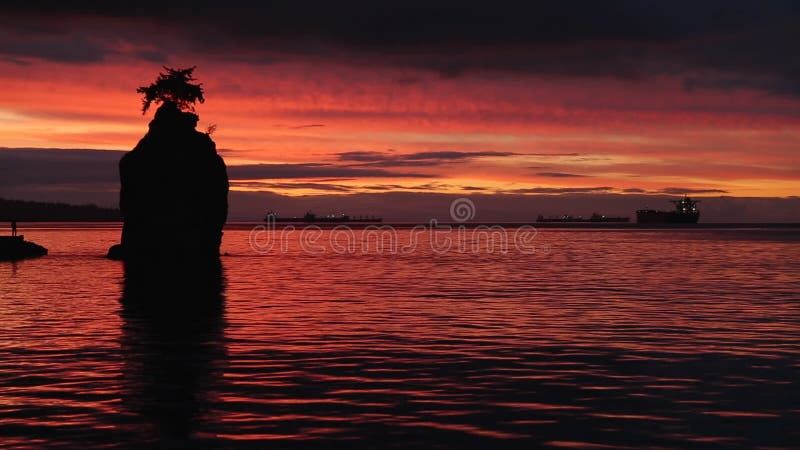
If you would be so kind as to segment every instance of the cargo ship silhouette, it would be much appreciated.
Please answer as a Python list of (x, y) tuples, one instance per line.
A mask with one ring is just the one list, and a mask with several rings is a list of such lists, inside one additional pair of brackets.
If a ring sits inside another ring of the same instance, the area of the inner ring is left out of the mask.
[(382, 222), (383, 219), (379, 217), (369, 216), (364, 216), (352, 217), (343, 213), (335, 214), (331, 214), (323, 216), (318, 216), (309, 210), (303, 217), (280, 217), (273, 211), (269, 211), (265, 217), (264, 222), (294, 222), (317, 223), (375, 223)]
[(644, 224), (694, 224), (698, 222), (700, 213), (696, 206), (699, 201), (693, 200), (686, 195), (683, 199), (672, 201), (675, 205), (675, 210), (669, 211), (646, 209), (637, 210), (637, 223)]
[(576, 217), (570, 215), (566, 215), (554, 217), (546, 217), (539, 215), (536, 222), (543, 223), (575, 223), (588, 222), (595, 223), (599, 222), (604, 223), (624, 223), (629, 222), (630, 218), (628, 217), (620, 217), (606, 216), (598, 213), (594, 213), (588, 218), (584, 218), (581, 216)]

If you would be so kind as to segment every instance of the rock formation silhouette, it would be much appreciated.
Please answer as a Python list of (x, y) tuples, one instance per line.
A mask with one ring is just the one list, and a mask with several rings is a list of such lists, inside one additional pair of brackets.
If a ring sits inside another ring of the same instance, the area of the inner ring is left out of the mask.
[(0, 236), (0, 261), (14, 261), (41, 256), (47, 255), (48, 251), (46, 248), (32, 242), (24, 240), (24, 236), (20, 235), (15, 235), (11, 236)]
[(209, 135), (196, 130), (198, 115), (184, 110), (185, 106), (169, 98), (162, 102), (149, 125), (149, 130), (134, 149), (123, 156), (119, 165), (121, 185), (120, 196), (120, 210), (124, 221), (121, 243), (112, 247), (107, 255), (113, 259), (135, 259), (167, 256), (188, 257), (218, 257), (223, 228), (227, 217), (228, 178), (224, 161), (217, 153), (215, 144)]

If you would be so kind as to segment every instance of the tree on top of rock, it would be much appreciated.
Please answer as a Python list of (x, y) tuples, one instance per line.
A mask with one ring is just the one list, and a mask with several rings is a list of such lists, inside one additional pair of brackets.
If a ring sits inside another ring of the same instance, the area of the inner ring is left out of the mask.
[(148, 86), (142, 86), (137, 89), (137, 93), (143, 94), (143, 106), (142, 111), (144, 115), (147, 111), (152, 103), (174, 103), (181, 111), (194, 111), (194, 106), (196, 102), (204, 103), (202, 83), (191, 83), (196, 80), (192, 75), (196, 66), (185, 69), (175, 69), (163, 66), (167, 73), (161, 72), (156, 81)]

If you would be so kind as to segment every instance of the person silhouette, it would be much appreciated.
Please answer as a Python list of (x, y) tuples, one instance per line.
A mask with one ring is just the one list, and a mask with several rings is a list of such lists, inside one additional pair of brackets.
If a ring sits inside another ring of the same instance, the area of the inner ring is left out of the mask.
[(16, 220), (12, 220), (11, 223), (11, 228), (12, 236), (16, 237), (17, 235), (17, 224)]

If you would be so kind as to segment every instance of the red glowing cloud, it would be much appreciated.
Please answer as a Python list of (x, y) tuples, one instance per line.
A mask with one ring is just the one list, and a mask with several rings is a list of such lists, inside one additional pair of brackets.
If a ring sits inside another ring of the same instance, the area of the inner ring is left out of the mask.
[[(270, 190), (286, 194), (378, 192), (388, 190), (455, 192), (533, 192), (566, 188), (583, 189), (610, 188), (614, 192), (662, 192), (674, 188), (748, 196), (789, 196), (800, 192), (796, 151), (800, 142), (800, 102), (781, 65), (769, 60), (757, 68), (721, 51), (713, 57), (697, 53), (697, 38), (677, 29), (655, 30), (665, 35), (652, 43), (621, 23), (616, 28), (588, 30), (573, 39), (546, 38), (534, 34), (506, 35), (500, 27), (482, 31), (486, 42), (451, 41), (431, 31), (426, 47), (417, 46), (417, 38), (392, 27), (363, 42), (336, 27), (313, 29), (291, 18), (268, 20), (258, 27), (245, 14), (231, 13), (230, 21), (242, 29), (223, 28), (208, 14), (192, 12), (197, 27), (169, 26), (162, 20), (144, 20), (136, 14), (110, 13), (90, 8), (81, 14), (37, 15), (21, 10), (9, 11), (0, 38), (0, 146), (12, 148), (68, 148), (131, 149), (145, 131), (150, 115), (141, 116), (135, 87), (152, 81), (163, 63), (177, 67), (197, 65), (196, 77), (204, 83), (208, 101), (199, 107), (201, 129), (216, 123), (215, 139), (229, 166), (277, 165), (234, 182), (234, 190)], [(331, 170), (277, 177), (274, 167), (320, 164)], [(738, 39), (713, 28), (702, 43), (722, 49), (736, 44)], [(781, 31), (781, 11), (766, 11)], [(195, 31), (206, 26), (217, 38), (212, 41)], [(332, 11), (333, 19), (345, 24), (349, 19)], [(347, 159), (357, 152), (373, 158)]]

